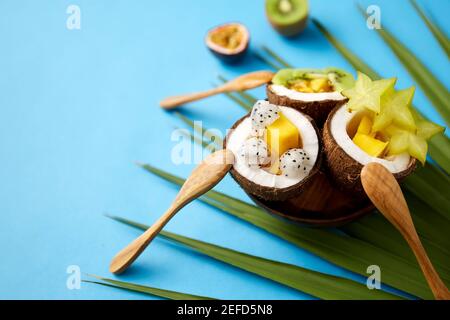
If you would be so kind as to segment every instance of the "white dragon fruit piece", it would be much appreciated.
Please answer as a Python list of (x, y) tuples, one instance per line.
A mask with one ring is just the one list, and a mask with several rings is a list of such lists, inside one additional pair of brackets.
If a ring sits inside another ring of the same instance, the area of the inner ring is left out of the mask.
[(252, 135), (258, 137), (263, 135), (265, 128), (271, 124), (279, 118), (281, 111), (279, 106), (271, 104), (265, 100), (258, 100), (254, 105), (250, 116), (252, 125)]
[(266, 164), (270, 161), (267, 145), (264, 141), (258, 138), (252, 137), (244, 142), (239, 150), (238, 155), (243, 158), (245, 163), (252, 168), (259, 168)]
[(306, 176), (309, 172), (312, 166), (310, 158), (304, 150), (299, 148), (295, 148), (287, 151), (280, 157), (280, 168), (282, 175), (286, 177), (295, 179), (296, 178), (300, 178)]

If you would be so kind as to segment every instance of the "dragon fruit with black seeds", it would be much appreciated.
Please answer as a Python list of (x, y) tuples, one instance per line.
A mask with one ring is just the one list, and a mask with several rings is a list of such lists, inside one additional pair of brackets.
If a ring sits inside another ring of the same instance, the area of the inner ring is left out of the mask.
[(266, 142), (258, 138), (252, 137), (244, 142), (240, 149), (239, 148), (238, 156), (244, 158), (245, 163), (252, 168), (260, 168), (264, 165), (269, 163), (270, 159), (268, 149)]
[(302, 177), (307, 175), (314, 164), (310, 162), (310, 158), (304, 150), (299, 148), (295, 148), (287, 151), (280, 157), (280, 168), (282, 175), (289, 178), (293, 178), (293, 179)]
[(279, 118), (281, 111), (279, 106), (271, 104), (265, 100), (260, 100), (255, 103), (250, 116), (252, 125), (252, 135), (258, 137), (263, 135), (266, 127), (270, 125)]

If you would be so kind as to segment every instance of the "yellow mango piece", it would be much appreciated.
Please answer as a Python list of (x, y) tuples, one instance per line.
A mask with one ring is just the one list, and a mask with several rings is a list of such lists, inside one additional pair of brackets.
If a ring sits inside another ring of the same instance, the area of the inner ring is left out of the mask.
[(265, 135), (265, 140), (267, 144), (272, 155), (278, 157), (288, 150), (292, 148), (298, 148), (300, 145), (300, 137), (299, 132), (296, 126), (288, 119), (282, 114), (280, 114), (280, 117), (269, 126), (266, 128)]
[(320, 92), (329, 91), (330, 88), (329, 87), (328, 79), (326, 78), (318, 78), (310, 81), (310, 85), (311, 89), (315, 92)]
[(277, 158), (273, 160), (273, 162), (270, 167), (269, 170), (270, 173), (277, 175), (281, 174), (280, 166), (280, 162), (278, 156)]
[(353, 139), (353, 142), (364, 151), (368, 154), (374, 157), (379, 157), (383, 153), (386, 148), (388, 144), (388, 142), (384, 142), (380, 140), (374, 138), (369, 135), (360, 133), (356, 133), (356, 134)]
[(357, 133), (368, 135), (370, 135), (372, 130), (372, 126), (373, 124), (371, 120), (368, 116), (363, 116), (363, 117), (361, 120), (357, 130)]

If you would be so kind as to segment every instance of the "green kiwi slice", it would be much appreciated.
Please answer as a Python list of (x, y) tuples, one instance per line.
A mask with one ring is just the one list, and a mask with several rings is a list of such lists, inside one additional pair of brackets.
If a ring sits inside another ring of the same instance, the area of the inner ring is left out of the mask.
[(282, 35), (290, 37), (297, 35), (305, 28), (308, 16), (309, 8), (307, 0), (266, 0), (266, 14), (273, 27)]

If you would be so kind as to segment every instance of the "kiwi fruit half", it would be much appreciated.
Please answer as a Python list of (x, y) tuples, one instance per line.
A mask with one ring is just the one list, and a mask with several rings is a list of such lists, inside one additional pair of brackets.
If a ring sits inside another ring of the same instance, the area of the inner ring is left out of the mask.
[(266, 14), (272, 26), (281, 34), (288, 37), (292, 37), (297, 35), (302, 32), (306, 25), (308, 16), (309, 8), (307, 0), (266, 0)]
[(345, 103), (348, 99), (340, 92), (354, 85), (354, 79), (351, 74), (343, 70), (337, 68), (329, 67), (330, 68), (318, 69), (305, 68), (299, 69), (282, 69), (278, 71), (272, 80), (267, 86), (267, 94), (269, 102), (278, 105), (288, 106), (296, 109), (308, 115), (314, 119), (318, 126), (322, 126), (331, 110), (337, 106)]

